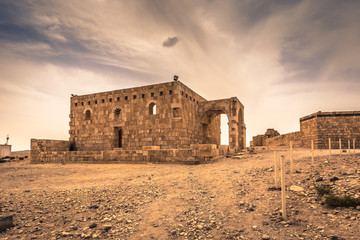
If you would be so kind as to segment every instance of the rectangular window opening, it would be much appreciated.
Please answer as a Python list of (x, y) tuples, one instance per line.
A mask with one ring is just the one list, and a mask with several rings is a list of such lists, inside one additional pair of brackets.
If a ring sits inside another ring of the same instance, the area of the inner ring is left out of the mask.
[(172, 90), (169, 90), (169, 94), (171, 95), (172, 94)]
[(160, 96), (163, 96), (163, 92), (161, 90), (160, 92)]
[(112, 102), (112, 98), (111, 99), (110, 97), (109, 102)]
[(145, 94), (142, 94), (141, 97), (144, 98), (145, 98)]
[(96, 100), (93, 102), (96, 104), (99, 102)]
[(133, 95), (133, 99), (136, 99), (136, 95)]
[(151, 93), (151, 97), (154, 97), (154, 93)]
[(128, 96), (125, 96), (125, 100), (128, 100)]
[(102, 99), (102, 103), (105, 103), (105, 101), (106, 100)]

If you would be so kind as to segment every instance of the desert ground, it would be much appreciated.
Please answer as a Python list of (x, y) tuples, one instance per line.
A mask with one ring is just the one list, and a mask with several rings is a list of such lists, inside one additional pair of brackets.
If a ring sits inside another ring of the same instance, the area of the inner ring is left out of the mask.
[[(360, 198), (360, 152), (339, 155), (339, 150), (333, 150), (333, 155), (328, 159), (328, 150), (315, 150), (315, 163), (311, 165), (311, 153), (309, 149), (294, 148), (294, 172), (290, 173), (289, 152), (287, 147), (279, 147), (275, 149), (258, 148), (253, 152), (244, 152), (234, 156), (224, 157), (213, 163), (196, 165), (157, 164), (30, 164), (29, 159), (0, 163), (0, 216), (14, 215), (14, 227), (0, 233), (0, 239), (334, 239), (360, 239), (360, 206), (331, 208), (324, 204), (326, 194), (322, 196), (318, 190), (320, 186), (327, 186), (337, 196), (349, 195), (354, 198)], [(274, 189), (274, 149), (285, 155), (287, 219), (283, 218), (281, 212), (281, 191)]]

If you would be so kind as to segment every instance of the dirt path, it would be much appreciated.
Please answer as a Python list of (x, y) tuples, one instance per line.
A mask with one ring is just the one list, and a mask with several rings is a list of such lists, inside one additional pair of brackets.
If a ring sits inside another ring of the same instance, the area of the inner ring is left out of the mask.
[[(147, 164), (129, 165), (70, 164), (66, 165), (56, 164), (33, 165), (26, 161), (0, 164), (0, 215), (14, 214), (15, 227), (0, 234), (0, 239), (76, 239), (80, 238), (109, 239), (359, 239), (360, 232), (359, 228), (360, 214), (359, 208), (340, 208), (330, 209), (323, 205), (324, 197), (318, 196), (314, 185), (329, 183), (337, 194), (349, 194), (355, 197), (360, 197), (359, 168), (359, 156), (333, 156), (329, 162), (326, 157), (327, 151), (316, 151), (316, 164), (311, 167), (309, 150), (296, 149), (294, 154), (296, 174), (287, 174), (287, 190), (293, 185), (303, 187), (302, 191), (287, 191), (288, 217), (286, 221), (282, 219), (280, 209), (280, 191), (268, 191), (274, 185), (273, 150), (258, 149), (255, 154), (240, 155), (235, 158), (225, 158), (212, 164), (200, 165), (167, 165)], [(278, 150), (288, 158), (287, 148), (278, 148)], [(330, 182), (330, 178), (335, 176), (340, 179), (335, 182)], [(324, 179), (320, 182), (315, 181), (320, 177)]]

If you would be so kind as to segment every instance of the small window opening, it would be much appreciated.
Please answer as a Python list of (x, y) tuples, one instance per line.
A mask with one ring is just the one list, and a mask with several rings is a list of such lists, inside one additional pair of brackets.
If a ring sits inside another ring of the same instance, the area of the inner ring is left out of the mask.
[(145, 94), (142, 94), (141, 97), (144, 98), (145, 98)]
[(81, 102), (81, 105), (84, 106), (84, 102)]
[(95, 100), (95, 104), (99, 103), (97, 102), (99, 101)]
[(151, 93), (151, 97), (154, 97), (154, 93)]
[(117, 101), (120, 101), (120, 97), (117, 97)]
[(88, 101), (88, 105), (92, 104), (90, 103), (92, 102)]
[(160, 95), (161, 96), (163, 96), (163, 92), (161, 90)]
[(91, 111), (89, 110), (88, 109), (85, 113), (85, 120), (90, 120), (91, 118)]
[(136, 99), (137, 96), (135, 95), (133, 95), (133, 99)]
[(193, 99), (193, 103), (194, 102), (197, 100)]
[(185, 92), (181, 91), (181, 95), (184, 95), (184, 93)]
[(180, 117), (180, 108), (173, 108), (173, 117)]
[(190, 100), (191, 102), (192, 98), (190, 95)]
[(109, 102), (112, 102), (112, 98), (111, 99), (110, 97)]
[(125, 100), (128, 100), (128, 96), (125, 96)]
[(186, 98), (188, 98), (188, 94), (186, 94)]
[(102, 99), (102, 103), (106, 102), (104, 101), (106, 100)]
[(75, 103), (75, 106), (77, 106), (77, 103)]
[(171, 95), (172, 94), (172, 90), (169, 90), (169, 94)]
[(156, 107), (155, 103), (150, 103), (149, 108), (149, 114), (152, 115), (156, 115)]

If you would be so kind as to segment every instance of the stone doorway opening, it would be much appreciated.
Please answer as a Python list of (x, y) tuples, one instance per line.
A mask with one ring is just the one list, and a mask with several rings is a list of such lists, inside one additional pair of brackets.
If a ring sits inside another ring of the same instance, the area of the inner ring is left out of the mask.
[(123, 131), (121, 127), (115, 127), (115, 148), (122, 148), (123, 146)]

